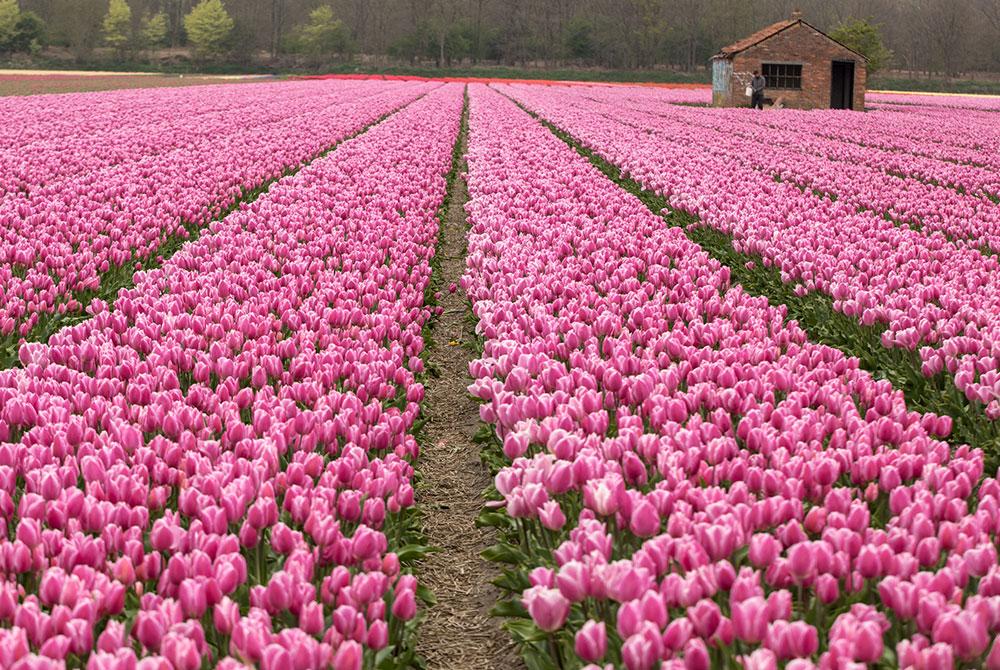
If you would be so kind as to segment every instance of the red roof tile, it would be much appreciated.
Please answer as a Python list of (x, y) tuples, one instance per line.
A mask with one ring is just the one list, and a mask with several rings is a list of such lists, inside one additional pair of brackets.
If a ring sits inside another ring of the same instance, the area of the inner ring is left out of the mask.
[(804, 25), (830, 40), (836, 43), (867, 61), (867, 57), (836, 40), (800, 18), (792, 18), (775, 23), (754, 33), (749, 36), (723, 48), (712, 58), (727, 57), (732, 56), (770, 38), (786, 29), (798, 24)]
[(763, 41), (801, 21), (801, 19), (786, 19), (773, 24), (756, 32), (751, 35), (721, 49), (719, 54), (726, 55), (731, 55), (742, 51), (758, 43)]

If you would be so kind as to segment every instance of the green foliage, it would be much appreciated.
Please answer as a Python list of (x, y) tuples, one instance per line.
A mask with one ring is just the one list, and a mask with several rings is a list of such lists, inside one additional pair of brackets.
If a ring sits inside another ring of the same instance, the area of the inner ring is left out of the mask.
[(221, 0), (202, 0), (184, 18), (184, 26), (189, 42), (199, 56), (204, 57), (221, 54), (227, 50), (229, 43), (229, 38), (234, 28), (234, 21), (226, 10)]
[(597, 54), (598, 45), (595, 36), (595, 26), (590, 19), (580, 16), (574, 16), (566, 25), (563, 32), (563, 42), (566, 52), (571, 58), (587, 62), (593, 59)]
[(669, 32), (669, 27), (662, 15), (662, 6), (659, 0), (633, 0), (641, 17), (641, 22), (634, 34), (635, 48), (639, 66), (648, 66), (656, 63), (658, 53), (662, 50), (666, 37)]
[(1000, 82), (980, 79), (907, 78), (893, 77), (882, 74), (869, 80), (869, 88), (874, 89), (904, 91), (937, 92), (990, 95), (1000, 95)]
[(322, 5), (310, 11), (308, 23), (301, 27), (297, 38), (298, 48), (303, 52), (315, 55), (346, 53), (350, 50), (350, 37), (348, 31), (341, 20), (336, 18), (332, 9), (329, 5)]
[(41, 49), (45, 42), (45, 23), (36, 13), (29, 11), (21, 13), (16, 23), (13, 39), (9, 45), (10, 51), (30, 53), (38, 53)]
[(875, 25), (864, 19), (856, 19), (841, 24), (829, 34), (833, 39), (862, 54), (868, 59), (867, 73), (872, 74), (886, 67), (893, 57), (893, 53), (884, 46), (879, 26)]
[(0, 0), (0, 52), (35, 52), (39, 51), (44, 41), (45, 25), (41, 18), (33, 12), (20, 12), (17, 0)]
[(168, 20), (166, 14), (161, 11), (144, 19), (142, 24), (141, 33), (142, 45), (148, 48), (155, 48), (163, 46), (166, 42), (168, 34)]
[(121, 51), (131, 43), (131, 9), (125, 0), (110, 0), (109, 8), (102, 22), (102, 31), (105, 44)]
[(13, 41), (15, 35), (17, 22), (20, 16), (20, 12), (18, 4), (16, 0), (0, 0), (0, 47), (4, 50), (10, 50), (8, 47)]
[(420, 24), (389, 46), (389, 54), (396, 58), (414, 61), (425, 56), (431, 37), (424, 24)]
[[(432, 22), (423, 21), (419, 23), (415, 28), (391, 45), (389, 51), (394, 57), (414, 62), (420, 60), (439, 60), (441, 55), (439, 26)], [(444, 57), (447, 62), (458, 60), (475, 55), (474, 31), (469, 25), (463, 22), (452, 24), (444, 33)]]

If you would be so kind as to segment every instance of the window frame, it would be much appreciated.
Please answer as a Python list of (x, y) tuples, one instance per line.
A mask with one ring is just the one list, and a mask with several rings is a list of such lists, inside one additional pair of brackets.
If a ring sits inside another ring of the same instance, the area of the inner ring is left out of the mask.
[(777, 90), (802, 91), (802, 77), (803, 63), (795, 62), (767, 62), (761, 64), (761, 73), (765, 77), (767, 88)]

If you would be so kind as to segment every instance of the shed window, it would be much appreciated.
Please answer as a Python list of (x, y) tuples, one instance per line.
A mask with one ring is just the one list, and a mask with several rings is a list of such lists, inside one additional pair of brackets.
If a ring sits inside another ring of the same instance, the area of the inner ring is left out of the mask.
[(775, 89), (789, 89), (800, 90), (802, 87), (802, 64), (786, 64), (764, 63), (762, 66), (762, 73), (766, 80), (767, 87)]

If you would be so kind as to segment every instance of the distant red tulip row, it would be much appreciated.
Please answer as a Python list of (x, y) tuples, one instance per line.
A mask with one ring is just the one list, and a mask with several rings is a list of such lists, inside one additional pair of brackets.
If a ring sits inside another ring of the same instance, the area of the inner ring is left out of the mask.
[[(463, 281), (485, 342), (481, 357), (470, 365), (482, 417), (495, 431), (494, 457), (505, 460), (495, 480), (499, 499), (482, 519), (501, 528), (507, 541), (486, 554), (511, 565), (500, 580), (524, 607), (505, 606), (511, 629), (536, 667), (715, 668), (845, 668), (877, 663), (910, 668), (1000, 667), (1000, 573), (996, 544), (1000, 521), (1000, 482), (984, 475), (982, 451), (948, 446), (951, 418), (909, 411), (900, 392), (863, 372), (838, 350), (812, 344), (781, 309), (730, 284), (729, 271), (611, 181), (509, 100), (487, 87), (471, 87), (469, 159), (469, 265)], [(563, 98), (562, 90), (517, 88), (516, 95), (595, 144), (610, 120)], [(610, 157), (627, 159), (637, 143), (634, 128), (630, 141), (607, 145)], [(697, 162), (688, 171), (707, 178)]]
[(0, 344), (28, 335), (41, 320), (53, 314), (83, 311), (82, 297), (98, 291), (109, 271), (122, 268), (127, 276), (138, 262), (157, 257), (158, 251), (171, 238), (187, 239), (190, 226), (200, 227), (232, 206), (241, 196), (295, 168), (380, 117), (432, 89), (435, 85), (367, 82), (296, 82), (249, 86), (205, 87), (58, 96), (0, 101), (13, 120), (0, 133), (10, 137), (0, 161)]
[(121, 293), (112, 308), (97, 300), (89, 308), (93, 318), (19, 350), (22, 368), (0, 373), (0, 667), (177, 668), (221, 667), (316, 668), (406, 667), (410, 658), (418, 585), (406, 566), (424, 550), (413, 542), (413, 463), (419, 449), (412, 432), (422, 398), (422, 330), (435, 308), (424, 303), (437, 235), (437, 211), (443, 200), (463, 103), (461, 86), (423, 87), (378, 84), (379, 90), (329, 111), (330, 100), (291, 126), (293, 136), (321, 131), (324, 138), (290, 143), (284, 135), (273, 139), (285, 159), (301, 157), (426, 90), (425, 96), (218, 222), (156, 270), (138, 273), (134, 287)]

